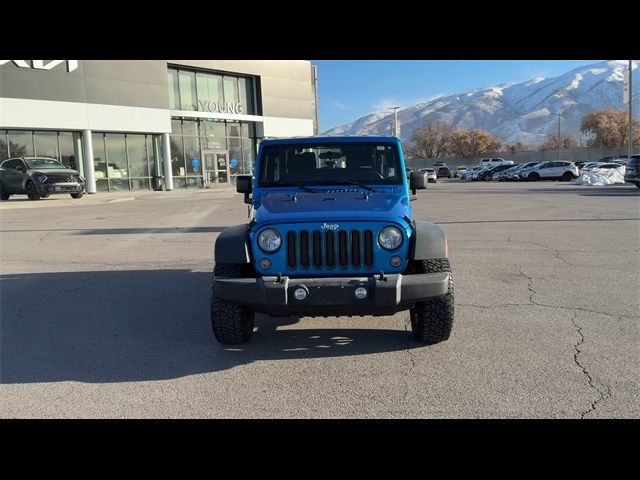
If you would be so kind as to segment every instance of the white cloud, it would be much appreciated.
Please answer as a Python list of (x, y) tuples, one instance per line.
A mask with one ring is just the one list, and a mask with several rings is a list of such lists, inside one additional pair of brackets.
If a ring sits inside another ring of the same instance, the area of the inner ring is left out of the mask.
[(330, 104), (333, 107), (340, 110), (347, 110), (351, 108), (347, 105), (339, 101), (331, 101)]
[(422, 103), (427, 103), (445, 95), (447, 95), (443, 93), (439, 93), (428, 97), (421, 97), (413, 99), (407, 100), (403, 100), (391, 97), (383, 98), (372, 104), (372, 107), (376, 112), (391, 111), (387, 109), (398, 106), (402, 109), (413, 106)]
[(407, 102), (403, 102), (393, 98), (383, 98), (372, 104), (372, 108), (379, 112), (385, 111), (393, 107), (400, 106), (398, 107), (404, 108), (407, 104)]

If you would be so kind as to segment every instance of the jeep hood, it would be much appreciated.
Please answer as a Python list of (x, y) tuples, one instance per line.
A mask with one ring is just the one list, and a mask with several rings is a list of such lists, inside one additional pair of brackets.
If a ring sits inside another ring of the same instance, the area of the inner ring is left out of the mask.
[(316, 193), (306, 192), (279, 192), (267, 191), (256, 204), (255, 219), (259, 224), (316, 221), (351, 220), (396, 219), (410, 214), (411, 209), (406, 193), (401, 189), (381, 190), (377, 192), (368, 192), (355, 188), (350, 189), (320, 190)]

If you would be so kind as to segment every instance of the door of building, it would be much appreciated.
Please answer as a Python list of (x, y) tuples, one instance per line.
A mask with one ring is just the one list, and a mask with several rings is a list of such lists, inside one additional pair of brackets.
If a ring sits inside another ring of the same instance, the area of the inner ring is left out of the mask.
[(225, 150), (212, 150), (208, 151), (202, 151), (204, 163), (203, 173), (205, 188), (209, 188), (218, 185), (228, 185), (229, 179), (229, 153)]

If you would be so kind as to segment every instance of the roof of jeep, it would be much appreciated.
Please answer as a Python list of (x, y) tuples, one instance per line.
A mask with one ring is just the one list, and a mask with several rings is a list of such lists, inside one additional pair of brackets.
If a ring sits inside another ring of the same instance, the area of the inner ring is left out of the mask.
[(371, 136), (362, 135), (358, 136), (305, 136), (282, 138), (266, 138), (261, 141), (260, 145), (285, 144), (330, 143), (336, 143), (379, 142), (399, 142), (398, 137), (386, 136)]

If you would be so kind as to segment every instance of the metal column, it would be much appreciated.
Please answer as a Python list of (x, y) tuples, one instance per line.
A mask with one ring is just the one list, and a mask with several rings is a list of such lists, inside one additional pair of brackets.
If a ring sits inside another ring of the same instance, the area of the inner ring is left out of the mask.
[(83, 154), (84, 170), (86, 183), (85, 187), (87, 193), (92, 194), (96, 193), (96, 186), (94, 170), (94, 161), (92, 141), (92, 134), (91, 130), (82, 130), (83, 146)]
[(170, 142), (169, 134), (165, 132), (162, 136), (163, 142), (162, 141), (163, 157), (163, 163), (165, 182), (165, 190), (170, 191), (174, 188), (173, 184), (172, 167), (171, 161)]

